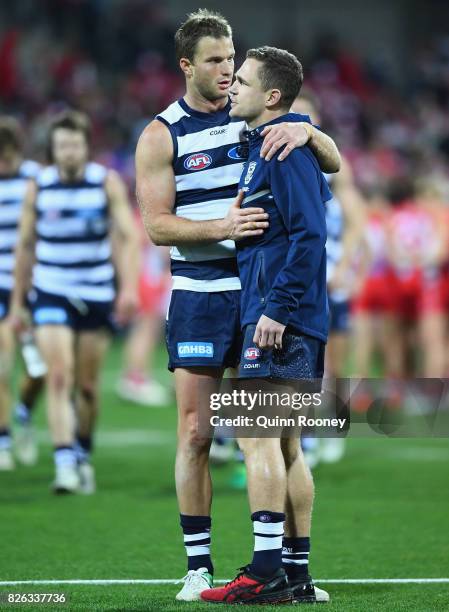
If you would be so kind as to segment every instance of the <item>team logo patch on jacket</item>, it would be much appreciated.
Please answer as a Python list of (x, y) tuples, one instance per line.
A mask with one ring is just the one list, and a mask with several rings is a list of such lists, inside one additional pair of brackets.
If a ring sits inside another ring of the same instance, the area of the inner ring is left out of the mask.
[(249, 163), (247, 172), (244, 181), (244, 185), (248, 185), (252, 178), (256, 167), (258, 163), (253, 161)]
[(205, 153), (194, 153), (187, 158), (184, 162), (184, 166), (186, 170), (193, 171), (197, 171), (202, 170), (206, 168), (211, 165), (212, 161), (211, 156)]

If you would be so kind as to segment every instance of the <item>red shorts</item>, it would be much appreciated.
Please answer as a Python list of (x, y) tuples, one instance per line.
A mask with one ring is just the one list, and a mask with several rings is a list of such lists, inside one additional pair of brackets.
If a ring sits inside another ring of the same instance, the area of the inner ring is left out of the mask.
[(359, 295), (354, 298), (352, 302), (352, 312), (359, 313), (363, 312), (376, 314), (385, 313), (390, 313), (395, 311), (395, 300), (391, 290), (391, 281), (392, 273), (385, 273), (385, 274), (373, 276), (367, 278)]
[(420, 269), (404, 277), (398, 276), (392, 284), (392, 291), (395, 301), (395, 313), (404, 318), (410, 320), (415, 320), (426, 314), (439, 313), (443, 312), (445, 308), (444, 295), (444, 284), (442, 274), (437, 274), (427, 279)]
[(442, 290), (444, 307), (445, 312), (449, 312), (449, 270), (445, 270), (442, 274), (441, 282), (442, 286)]

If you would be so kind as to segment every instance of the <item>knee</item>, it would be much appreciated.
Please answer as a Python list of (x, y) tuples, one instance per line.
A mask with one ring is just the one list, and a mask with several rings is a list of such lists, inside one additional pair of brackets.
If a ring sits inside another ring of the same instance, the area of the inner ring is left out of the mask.
[(195, 455), (208, 454), (212, 439), (203, 432), (199, 431), (198, 419), (196, 413), (191, 413), (184, 416), (179, 424), (178, 431), (178, 446), (185, 451)]
[(95, 384), (91, 382), (88, 382), (80, 384), (79, 392), (83, 401), (89, 404), (96, 404), (98, 399), (98, 393), (97, 388)]
[(238, 445), (244, 456), (246, 460), (252, 458), (258, 459), (261, 454), (265, 456), (269, 456), (273, 449), (273, 441), (268, 438), (239, 438), (237, 441)]
[(70, 389), (73, 380), (72, 375), (70, 368), (65, 368), (60, 365), (54, 364), (49, 366), (48, 370), (47, 379), (47, 383), (50, 388), (57, 392), (61, 392)]

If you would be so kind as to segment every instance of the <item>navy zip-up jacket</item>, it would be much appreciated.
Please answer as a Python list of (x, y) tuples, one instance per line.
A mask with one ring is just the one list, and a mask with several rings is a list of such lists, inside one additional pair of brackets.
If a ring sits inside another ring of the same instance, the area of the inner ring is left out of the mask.
[(276, 155), (268, 163), (259, 156), (263, 139), (259, 133), (268, 125), (286, 121), (297, 122), (307, 119), (297, 114), (289, 113), (249, 132), (249, 156), (240, 179), (239, 188), (245, 190), (245, 197), (242, 207), (262, 207), (269, 213), (269, 228), (260, 236), (237, 242), (237, 257), (242, 287), (241, 303), (242, 327), (257, 323), (262, 314), (288, 327), (290, 332), (307, 334), (326, 342), (328, 331), (328, 311), (326, 285), (326, 235), (325, 202), (332, 197), (326, 181), (313, 154), (308, 147), (295, 148), (284, 161), (279, 162)]

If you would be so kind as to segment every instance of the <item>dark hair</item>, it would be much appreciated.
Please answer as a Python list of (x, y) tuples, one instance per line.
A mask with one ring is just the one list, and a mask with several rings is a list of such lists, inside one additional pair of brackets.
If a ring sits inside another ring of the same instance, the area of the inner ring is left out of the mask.
[(302, 66), (298, 59), (292, 54), (285, 50), (267, 46), (251, 49), (247, 52), (246, 57), (255, 59), (262, 64), (258, 72), (262, 86), (265, 91), (275, 88), (280, 90), (281, 94), (281, 107), (289, 109), (294, 100), (298, 95), (302, 85), (303, 79), (303, 71)]
[(22, 134), (19, 122), (12, 117), (6, 116), (0, 116), (0, 155), (3, 155), (7, 149), (12, 149), (17, 152), (22, 151)]
[(217, 12), (210, 11), (206, 9), (201, 9), (188, 15), (187, 19), (179, 28), (175, 34), (175, 51), (177, 59), (186, 58), (192, 61), (194, 57), (198, 42), (203, 37), (209, 36), (217, 39), (223, 37), (232, 37), (232, 30), (228, 22), (224, 16)]
[(81, 112), (72, 110), (66, 110), (57, 115), (51, 120), (49, 129), (47, 153), (49, 161), (53, 161), (52, 147), (53, 141), (53, 135), (56, 130), (61, 128), (77, 132), (81, 132), (85, 137), (87, 144), (90, 145), (91, 133), (91, 124), (87, 115)]

